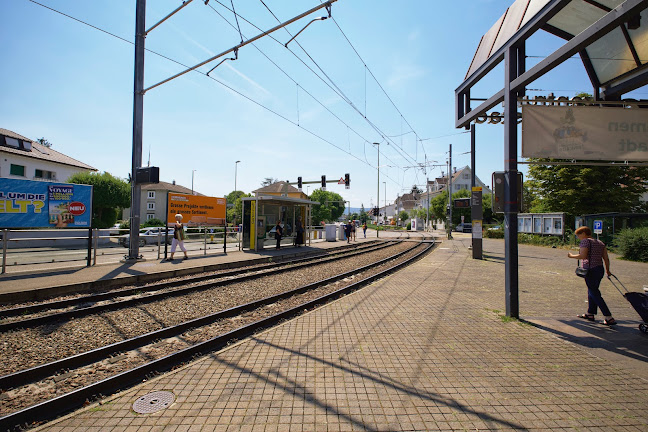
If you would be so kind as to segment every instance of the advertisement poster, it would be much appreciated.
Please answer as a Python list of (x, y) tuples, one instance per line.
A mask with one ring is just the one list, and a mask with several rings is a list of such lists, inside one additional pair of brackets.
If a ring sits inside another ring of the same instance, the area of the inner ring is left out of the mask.
[(91, 225), (92, 209), (92, 186), (72, 184), (0, 178), (0, 228), (63, 228), (67, 227), (74, 228), (84, 227), (88, 229)]
[(522, 140), (522, 157), (586, 160), (619, 161), (648, 161), (648, 117), (645, 109), (574, 106), (545, 106), (523, 105)]
[(183, 223), (188, 226), (207, 225), (205, 226), (225, 225), (226, 221), (226, 198), (221, 198), (175, 193), (168, 193), (168, 208), (167, 223), (175, 223), (175, 214), (181, 214), (183, 217)]

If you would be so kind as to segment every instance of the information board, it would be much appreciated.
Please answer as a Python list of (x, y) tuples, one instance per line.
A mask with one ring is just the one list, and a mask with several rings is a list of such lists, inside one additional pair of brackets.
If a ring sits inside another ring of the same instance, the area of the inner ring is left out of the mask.
[(190, 194), (168, 193), (168, 208), (167, 223), (175, 223), (175, 214), (182, 214), (183, 218), (182, 222), (188, 226), (197, 225), (225, 225), (226, 221), (226, 199), (222, 198), (192, 195)]

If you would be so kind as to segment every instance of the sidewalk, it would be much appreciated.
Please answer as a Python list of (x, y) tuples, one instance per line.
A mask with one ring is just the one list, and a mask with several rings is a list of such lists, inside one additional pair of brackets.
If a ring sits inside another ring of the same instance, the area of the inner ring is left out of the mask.
[[(529, 322), (504, 319), (504, 287), (503, 240), (484, 240), (485, 261), (472, 260), (469, 250), (470, 236), (456, 235), (422, 260), (355, 293), (149, 381), (37, 429), (43, 431), (297, 431), (566, 430), (645, 431), (648, 423), (648, 337), (636, 330), (639, 320), (632, 307), (604, 280), (601, 291), (620, 324), (616, 329), (572, 318), (584, 311), (586, 294), (583, 281), (573, 275), (574, 260), (567, 260), (565, 250), (519, 245), (520, 312)], [(136, 414), (132, 409), (134, 401), (155, 391), (173, 392), (174, 402), (167, 408), (151, 414)], [(630, 287), (637, 287), (637, 280), (645, 283), (648, 265), (612, 260), (612, 270)]]

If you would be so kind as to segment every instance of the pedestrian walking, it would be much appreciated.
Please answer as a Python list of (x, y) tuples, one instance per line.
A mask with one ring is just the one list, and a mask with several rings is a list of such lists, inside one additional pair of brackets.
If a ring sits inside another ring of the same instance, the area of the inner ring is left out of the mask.
[(352, 234), (353, 241), (357, 241), (356, 234), (356, 225), (355, 221), (351, 221), (351, 236)]
[(279, 250), (280, 248), (280, 244), (283, 233), (283, 229), (281, 225), (281, 221), (279, 220), (278, 220), (275, 227), (275, 229), (276, 249)]
[(175, 251), (178, 245), (184, 254), (184, 260), (188, 259), (187, 251), (184, 245), (185, 234), (184, 231), (184, 226), (182, 222), (183, 217), (182, 214), (176, 214), (175, 219), (176, 221), (174, 225), (174, 236), (172, 242), (171, 249), (170, 260), (173, 260)]
[(363, 227), (363, 233), (365, 239), (366, 237), (367, 225), (365, 221), (363, 225), (362, 229)]
[(344, 225), (344, 229), (345, 235), (347, 239), (347, 243), (350, 243), (351, 237), (351, 221), (349, 220), (347, 224)]
[[(610, 263), (606, 246), (604, 243), (591, 237), (591, 228), (584, 226), (577, 229), (575, 233), (580, 241), (578, 254), (569, 253), (567, 257), (582, 260), (582, 268), (587, 269), (587, 273), (584, 277), (588, 292), (588, 309), (586, 313), (577, 316), (590, 321), (595, 321), (595, 316), (599, 307), (604, 317), (603, 324), (608, 326), (617, 324), (603, 298), (600, 292), (599, 286), (605, 272), (611, 277), (610, 267)], [(605, 271), (603, 265), (603, 264), (605, 264)]]

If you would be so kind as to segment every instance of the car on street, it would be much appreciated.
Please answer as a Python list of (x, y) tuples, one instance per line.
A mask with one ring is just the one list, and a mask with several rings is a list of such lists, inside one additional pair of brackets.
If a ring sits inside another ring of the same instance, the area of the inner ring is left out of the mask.
[(472, 224), (470, 223), (460, 223), (455, 227), (455, 231), (458, 232), (471, 233), (472, 231)]
[[(160, 244), (164, 244), (165, 238), (165, 227), (151, 227), (141, 230), (139, 236), (139, 246), (153, 245), (157, 244), (160, 240)], [(126, 234), (119, 237), (119, 243), (123, 246), (128, 248), (130, 244), (130, 234)], [(168, 244), (171, 244), (174, 234), (174, 228), (169, 228), (168, 235)]]

